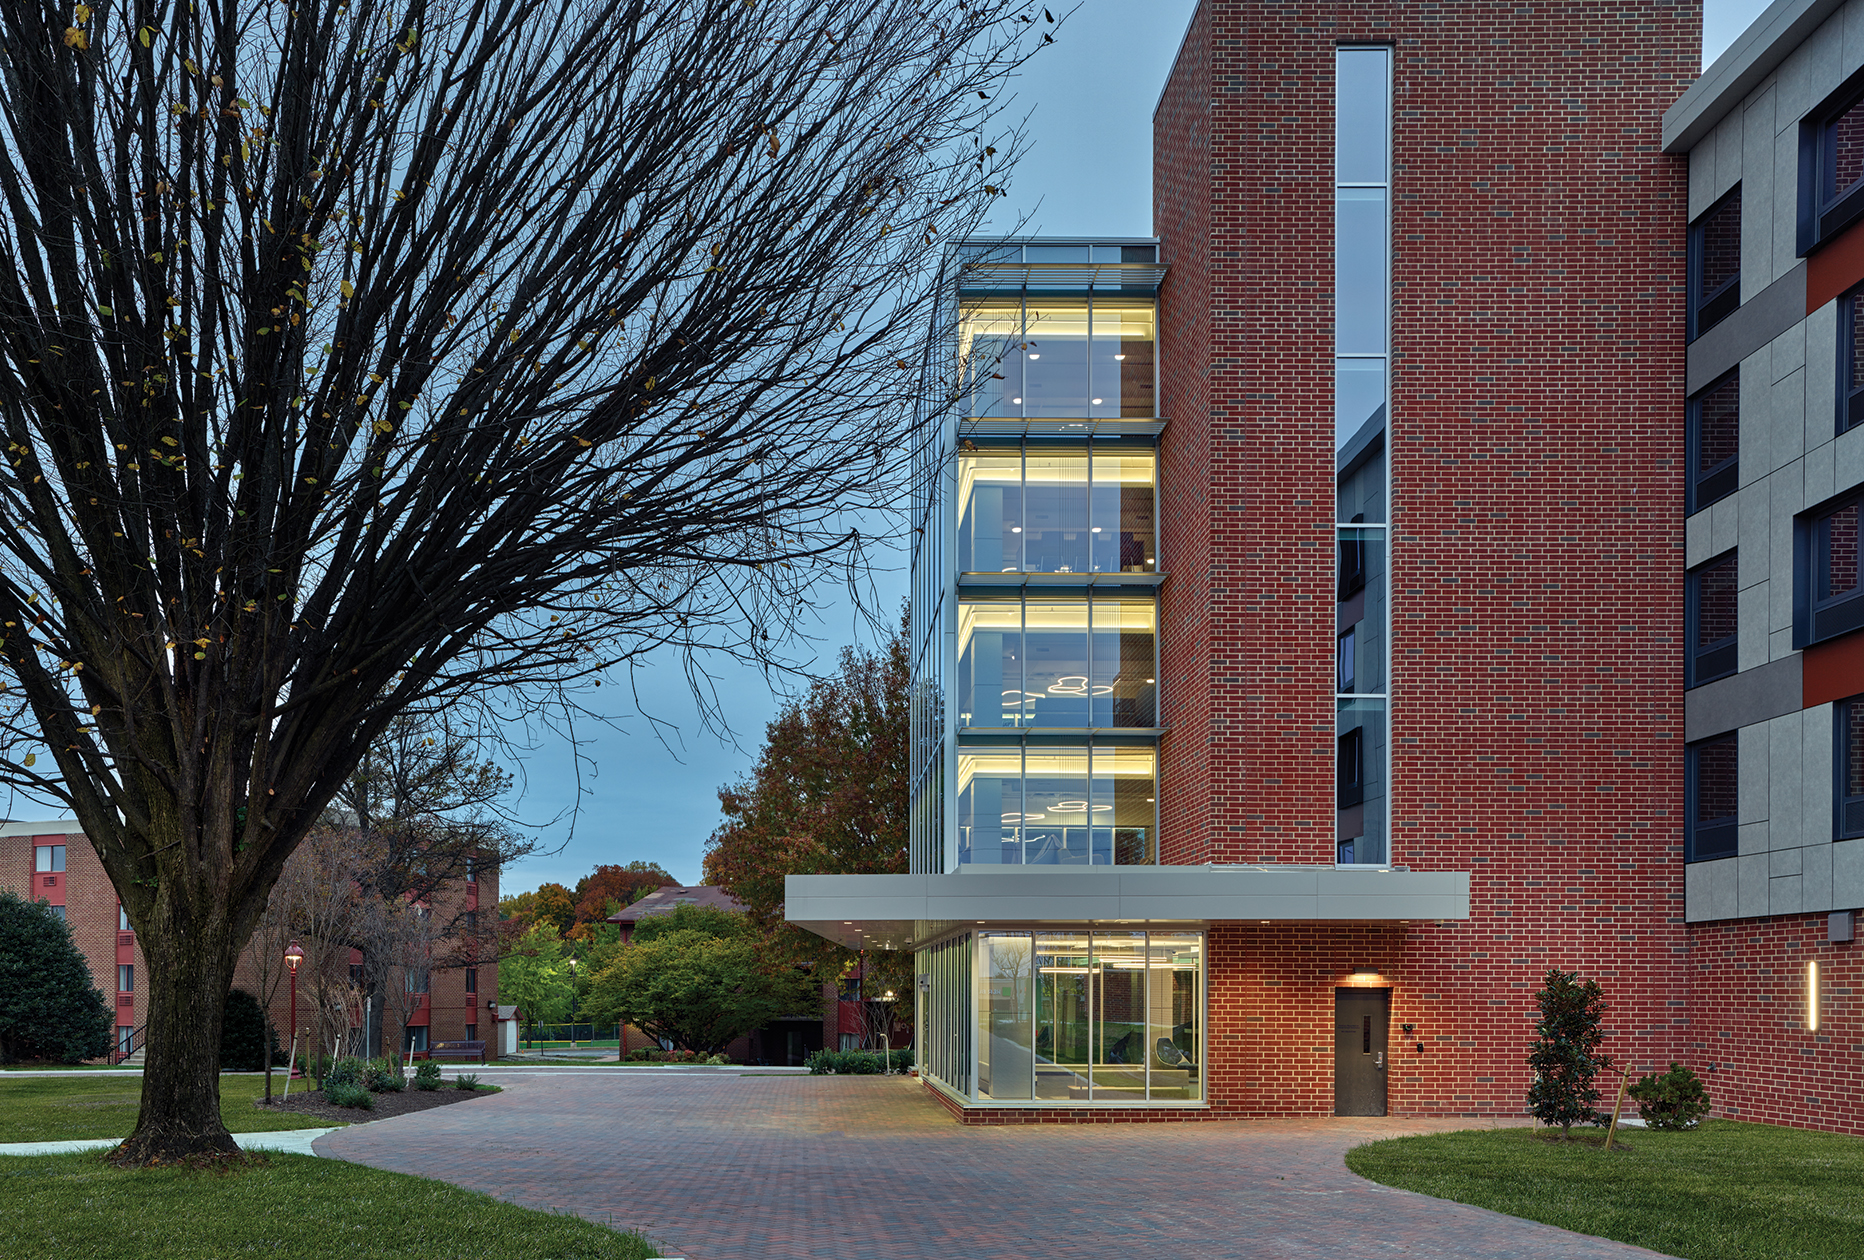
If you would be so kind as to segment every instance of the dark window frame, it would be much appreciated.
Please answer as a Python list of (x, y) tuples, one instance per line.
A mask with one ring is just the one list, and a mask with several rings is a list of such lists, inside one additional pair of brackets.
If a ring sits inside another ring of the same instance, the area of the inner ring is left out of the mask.
[(1799, 649), (1847, 634), (1864, 627), (1864, 583), (1844, 595), (1821, 598), (1816, 595), (1816, 583), (1823, 545), (1821, 526), (1839, 512), (1857, 505), (1864, 515), (1864, 492), (1854, 487), (1842, 495), (1800, 515), (1795, 520), (1794, 557), (1794, 605), (1793, 648)]
[[(1689, 399), (1686, 404), (1686, 514), (1693, 514), (1734, 493), (1739, 487), (1739, 434), (1740, 430), (1739, 371), (1738, 366)], [(1736, 452), (1705, 473), (1698, 473), (1701, 442), (1701, 413), (1703, 402), (1726, 386), (1732, 386), (1735, 403)]]
[[(1738, 552), (1730, 550), (1686, 573), (1685, 641), (1685, 688), (1691, 688), (1731, 676), (1738, 671), (1739, 630), (1738, 623), (1739, 578)], [(1735, 565), (1735, 597), (1737, 608), (1736, 632), (1698, 651), (1698, 629), (1701, 613), (1701, 581), (1707, 574), (1729, 564)]]
[(1864, 838), (1864, 793), (1854, 796), (1847, 795), (1848, 765), (1851, 752), (1850, 719), (1853, 713), (1864, 711), (1864, 694), (1837, 702), (1834, 706), (1835, 749), (1834, 754), (1834, 840)]
[(118, 964), (117, 993), (134, 993), (134, 964)]
[(477, 977), (478, 969), (474, 967), (469, 967), (465, 969), (465, 992), (469, 994), (476, 994), (478, 990), (477, 985)]
[[(1740, 241), (1741, 237), (1739, 204), (1743, 186), (1738, 182), (1689, 225), (1687, 251), (1686, 339), (1693, 341), (1727, 318), (1739, 307), (1741, 299)], [(1702, 290), (1706, 257), (1704, 243), (1707, 225), (1726, 209), (1731, 201), (1736, 203), (1736, 264), (1733, 276), (1711, 291)]]
[(1797, 253), (1802, 257), (1836, 236), (1864, 216), (1864, 179), (1826, 199), (1823, 193), (1826, 173), (1832, 169), (1836, 156), (1834, 124), (1854, 106), (1864, 101), (1864, 69), (1854, 74), (1803, 120), (1800, 126)]
[[(1738, 855), (1739, 799), (1739, 759), (1738, 736), (1734, 731), (1686, 746), (1686, 782), (1684, 832), (1686, 862), (1717, 860)], [(1733, 744), (1735, 755), (1733, 774), (1735, 807), (1733, 814), (1699, 823), (1697, 817), (1700, 754), (1704, 749)]]
[(1858, 379), (1855, 350), (1856, 322), (1864, 302), (1864, 286), (1858, 286), (1840, 297), (1838, 311), (1837, 382), (1835, 402), (1835, 431), (1840, 435), (1864, 421), (1864, 379)]

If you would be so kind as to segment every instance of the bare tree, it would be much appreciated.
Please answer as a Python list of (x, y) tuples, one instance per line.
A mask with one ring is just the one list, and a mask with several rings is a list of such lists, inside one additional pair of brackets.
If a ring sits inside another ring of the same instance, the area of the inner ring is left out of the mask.
[[(371, 995), (379, 999), (382, 1017), (383, 1051), (392, 1057), (397, 1053), (394, 1046), (405, 1042), (412, 1017), (419, 1011), (429, 995), (436, 935), (433, 916), (426, 904), (398, 899), (372, 898), (360, 905), (356, 939), (364, 957), (364, 983)], [(391, 1042), (389, 1035), (390, 1014), (400, 1041)]]
[(74, 811), (123, 900), (152, 969), (142, 1112), (119, 1163), (235, 1153), (217, 1112), (218, 1019), (236, 960), (289, 856), (397, 714), (415, 706), (483, 703), (492, 722), (577, 703), (605, 670), (659, 647), (719, 649), (768, 662), (824, 575), (852, 579), (863, 550), (849, 513), (892, 503), (914, 440), (918, 368), (928, 360), (935, 257), (986, 212), (1018, 141), (989, 132), (1004, 80), (1045, 25), (1043, 10), (994, 0), (892, 0), (830, 9), (808, 0), (568, 0), (545, 11), (503, 0), (67, 3), (0, 0), (0, 414), (9, 448), (0, 476), (0, 653), (9, 679), (0, 778)]

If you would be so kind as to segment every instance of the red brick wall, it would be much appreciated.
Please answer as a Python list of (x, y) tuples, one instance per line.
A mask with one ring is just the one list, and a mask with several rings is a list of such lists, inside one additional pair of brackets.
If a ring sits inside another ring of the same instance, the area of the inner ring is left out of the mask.
[[(1689, 931), (1689, 1029), (1676, 1054), (1703, 1078), (1718, 1116), (1864, 1134), (1864, 955), (1859, 944), (1828, 944), (1825, 914), (1692, 925)], [(1806, 1029), (1806, 963), (1819, 962), (1823, 996), (1819, 1030)]]
[(1564, 3), (1526, 9), (1504, 4), (1203, 5), (1160, 106), (1155, 145), (1157, 227), (1172, 275), (1163, 294), (1162, 655), (1166, 672), (1161, 848), (1169, 862), (1332, 861), (1332, 69), (1336, 41), (1395, 40), (1393, 407), (1393, 861), (1416, 869), (1472, 872), (1472, 919), (1443, 926), (1225, 925), (1212, 932), (1212, 1101), (1233, 1114), (1323, 1114), (1332, 1109), (1332, 987), (1376, 945), (1393, 992), (1393, 1024), (1419, 1023), (1427, 1051), (1398, 1054), (1390, 1082), (1393, 1112), (1520, 1113), (1533, 993), (1549, 965), (1600, 977), (1612, 1004), (1609, 1049), (1636, 1064), (1662, 1066), (1682, 1037), (1680, 754), (1683, 162), (1659, 153), (1661, 114), (1697, 73), (1700, 17), (1692, 5)]

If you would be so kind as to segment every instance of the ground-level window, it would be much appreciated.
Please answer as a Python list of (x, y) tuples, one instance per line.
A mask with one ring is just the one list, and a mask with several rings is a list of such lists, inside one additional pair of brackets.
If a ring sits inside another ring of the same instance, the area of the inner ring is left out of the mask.
[(1738, 739), (1733, 733), (1689, 746), (1686, 750), (1686, 786), (1687, 792), (1685, 837), (1686, 861), (1699, 861), (1733, 856), (1737, 853)]
[(134, 1051), (134, 1025), (117, 1025), (117, 1048), (119, 1052), (126, 1055)]
[(1091, 1104), (1201, 1101), (1203, 1094), (1203, 934), (1192, 932), (1099, 932), (1056, 930), (981, 931), (966, 939), (972, 974), (946, 977), (949, 987), (973, 997), (965, 1010), (939, 991), (936, 971), (926, 1009), (938, 1026), (926, 1029), (930, 1041), (975, 1040), (947, 1060), (962, 1075), (939, 1077), (950, 1089), (976, 1101)]

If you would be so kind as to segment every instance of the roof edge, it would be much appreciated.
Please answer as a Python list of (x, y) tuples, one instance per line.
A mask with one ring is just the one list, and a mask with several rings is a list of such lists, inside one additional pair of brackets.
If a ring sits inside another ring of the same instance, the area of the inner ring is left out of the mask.
[(1843, 6), (1846, 0), (1775, 0), (1673, 104), (1663, 118), (1663, 152), (1682, 153), (1696, 146), (1809, 35)]

